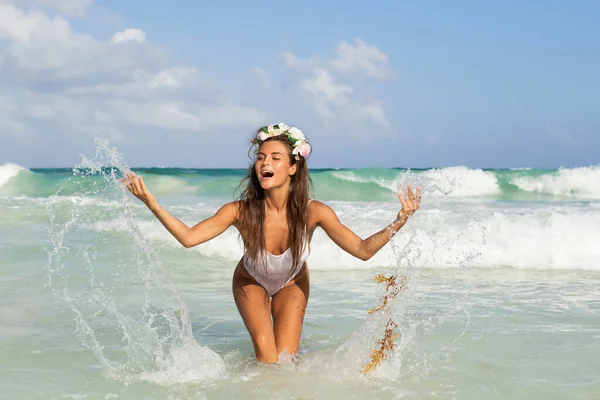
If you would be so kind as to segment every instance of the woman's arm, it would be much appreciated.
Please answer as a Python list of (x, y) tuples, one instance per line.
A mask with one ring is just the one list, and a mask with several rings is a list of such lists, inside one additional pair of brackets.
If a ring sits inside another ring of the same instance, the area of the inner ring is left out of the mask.
[(402, 204), (402, 209), (398, 214), (396, 220), (383, 229), (366, 239), (362, 239), (346, 226), (340, 222), (335, 212), (328, 206), (319, 202), (313, 202), (317, 208), (317, 224), (322, 227), (328, 236), (341, 248), (350, 254), (360, 259), (365, 261), (369, 259), (379, 251), (407, 221), (409, 216), (416, 212), (419, 207), (421, 198), (420, 188), (418, 188), (414, 194), (408, 186), (406, 192), (397, 194)]
[(238, 205), (232, 202), (225, 205), (218, 210), (215, 215), (204, 220), (191, 228), (165, 210), (157, 201), (146, 187), (142, 177), (134, 174), (134, 173), (127, 174), (128, 179), (121, 179), (131, 193), (142, 201), (153, 213), (163, 225), (184, 247), (189, 248), (210, 240), (222, 233), (237, 221), (238, 211)]

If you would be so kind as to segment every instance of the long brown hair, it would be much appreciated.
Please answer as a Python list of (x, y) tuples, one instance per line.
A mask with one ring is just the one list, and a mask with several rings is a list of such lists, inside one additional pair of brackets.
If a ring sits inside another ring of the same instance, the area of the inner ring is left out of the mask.
[[(292, 165), (297, 164), (296, 173), (291, 176), (290, 191), (287, 202), (288, 246), (292, 250), (293, 264), (290, 273), (297, 268), (303, 249), (308, 222), (308, 203), (312, 190), (312, 184), (305, 158), (299, 155), (298, 159), (292, 154), (293, 146), (285, 134), (265, 139), (262, 143), (275, 140), (283, 142), (288, 151), (288, 156)], [(256, 158), (248, 169), (248, 175), (243, 179), (238, 188), (244, 187), (238, 199), (240, 203), (240, 232), (244, 243), (247, 256), (255, 260), (265, 256), (265, 232), (264, 223), (266, 215), (265, 198), (264, 190), (260, 185), (255, 167)]]

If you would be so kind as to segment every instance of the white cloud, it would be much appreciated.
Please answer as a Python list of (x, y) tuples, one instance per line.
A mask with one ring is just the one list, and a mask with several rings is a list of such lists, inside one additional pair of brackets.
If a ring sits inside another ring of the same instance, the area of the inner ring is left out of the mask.
[(151, 67), (155, 66), (158, 52), (146, 46), (134, 49), (124, 48), (99, 41), (89, 36), (73, 33), (69, 22), (60, 17), (49, 18), (46, 14), (38, 10), (26, 12), (10, 5), (2, 4), (0, 8), (0, 36), (10, 40), (5, 48), (0, 47), (0, 79), (18, 81), (27, 86), (45, 84), (56, 85), (58, 81), (65, 85), (72, 81), (93, 81), (120, 78), (142, 61), (149, 63)]
[(22, 10), (25, 12), (29, 12), (34, 10), (45, 11), (71, 18), (84, 16), (92, 4), (94, 0), (0, 0), (0, 4), (10, 5)]
[[(301, 93), (308, 95), (309, 104), (323, 121), (328, 124), (335, 120), (336, 125), (352, 125), (352, 129), (356, 130), (359, 124), (375, 124), (382, 129), (372, 131), (377, 131), (387, 135), (387, 130), (390, 126), (381, 101), (374, 97), (374, 91), (368, 79), (381, 79), (390, 75), (391, 69), (388, 65), (388, 58), (386, 54), (374, 46), (370, 46), (358, 39), (354, 45), (343, 42), (338, 46), (336, 59), (320, 61), (314, 58), (302, 59), (289, 52), (282, 53), (283, 66), (295, 76), (294, 83), (290, 87), (299, 89)], [(367, 79), (355, 79), (366, 76)]]
[(312, 76), (303, 80), (300, 86), (311, 93), (317, 98), (321, 98), (334, 105), (342, 105), (347, 102), (349, 93), (350, 95), (353, 91), (351, 86), (336, 83), (328, 70), (318, 68), (313, 71)]
[(18, 108), (10, 97), (2, 95), (0, 95), (0, 136), (5, 135), (19, 135), (28, 133), (28, 129), (25, 125), (18, 121), (17, 117)]
[(319, 115), (327, 121), (335, 117), (334, 107), (342, 107), (348, 104), (350, 100), (349, 96), (353, 91), (352, 87), (343, 84), (339, 84), (335, 82), (331, 74), (326, 69), (316, 68), (311, 75), (303, 79), (300, 84), (301, 88), (310, 93), (314, 102), (314, 106)]
[(123, 31), (118, 32), (114, 34), (111, 40), (115, 43), (120, 43), (130, 41), (145, 42), (145, 33), (141, 29), (131, 28)]
[[(9, 97), (0, 98), (0, 135), (36, 132), (72, 139), (82, 134), (89, 135), (101, 134), (116, 140), (125, 138), (124, 133), (146, 132), (148, 127), (161, 131), (186, 131), (204, 133), (217, 129), (253, 128), (264, 120), (264, 114), (255, 107), (240, 105), (228, 88), (215, 82), (192, 67), (177, 65), (160, 49), (145, 41), (145, 33), (139, 29), (129, 29), (116, 33), (110, 41), (100, 40), (88, 35), (74, 32), (69, 22), (61, 16), (51, 17), (40, 9), (26, 9), (0, 0), (0, 39), (9, 39), (0, 43), (0, 93), (10, 93)], [(33, 1), (23, 2), (32, 7), (45, 6), (57, 9), (71, 7), (71, 12), (84, 11), (90, 2)], [(124, 42), (132, 42), (124, 47)]]
[(114, 119), (112, 115), (106, 112), (99, 110), (95, 110), (93, 113), (93, 117), (95, 122), (102, 123), (110, 123), (114, 122)]
[(389, 59), (386, 53), (374, 46), (370, 46), (359, 38), (355, 40), (355, 44), (351, 44), (344, 41), (340, 43), (337, 49), (337, 58), (331, 61), (330, 64), (334, 69), (347, 73), (363, 73), (370, 78), (381, 79), (389, 77), (391, 73), (390, 69), (388, 65)]
[(47, 104), (33, 104), (28, 107), (28, 112), (31, 117), (38, 119), (53, 119), (56, 115), (56, 110), (51, 106)]
[(123, 140), (125, 136), (121, 130), (112, 125), (106, 126), (93, 125), (91, 126), (79, 126), (75, 127), (76, 130), (84, 133), (91, 136), (96, 137), (100, 137), (108, 139), (114, 142), (118, 142)]
[(300, 58), (296, 56), (292, 53), (288, 51), (282, 52), (282, 61), (285, 67), (290, 70), (302, 71), (306, 71), (314, 68), (319, 64), (312, 58), (310, 58), (305, 60)]
[(389, 127), (389, 123), (386, 116), (382, 103), (379, 101), (371, 101), (373, 102), (364, 103), (360, 104), (356, 111), (362, 117), (366, 119), (374, 122), (382, 126)]
[(178, 92), (186, 87), (192, 86), (197, 83), (198, 76), (198, 72), (195, 68), (181, 67), (174, 67), (161, 70), (155, 73), (139, 69), (131, 71), (131, 76), (126, 82), (104, 83), (103, 82), (90, 85), (79, 85), (68, 88), (67, 93), (75, 95), (111, 95), (144, 97), (159, 91), (173, 91)]
[(208, 105), (173, 102), (157, 101), (142, 103), (135, 103), (120, 101), (115, 101), (110, 104), (111, 115), (114, 115), (132, 125), (153, 127), (171, 130), (205, 132), (225, 126), (231, 127), (250, 126), (255, 126), (264, 120), (264, 115), (254, 108), (234, 105)]
[(93, 0), (14, 0), (12, 3), (20, 7), (27, 8), (48, 9), (69, 17), (79, 17), (84, 15), (93, 2)]
[(251, 73), (255, 76), (259, 83), (262, 88), (267, 89), (270, 87), (270, 81), (268, 73), (265, 69), (259, 67), (256, 67), (252, 68)]
[(14, 113), (17, 109), (10, 97), (9, 97), (5, 95), (0, 95), (0, 113), (6, 114), (5, 115)]
[(58, 12), (65, 15), (70, 16), (82, 16), (92, 3), (92, 0), (33, 0), (32, 3), (46, 5), (53, 8)]
[(9, 4), (0, 4), (0, 38), (7, 38), (19, 43), (28, 43), (32, 41), (43, 41), (47, 42), (60, 40), (71, 35), (70, 25), (67, 21), (60, 17), (50, 18), (40, 11), (34, 11), (30, 13), (26, 13), (19, 9)]

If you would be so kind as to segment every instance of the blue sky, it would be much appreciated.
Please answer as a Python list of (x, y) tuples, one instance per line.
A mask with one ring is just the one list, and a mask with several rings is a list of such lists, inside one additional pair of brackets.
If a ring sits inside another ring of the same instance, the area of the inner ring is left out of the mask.
[(422, 167), (463, 165), (475, 168), (550, 167), (594, 165), (600, 163), (600, 119), (598, 93), (600, 86), (600, 3), (589, 1), (382, 1), (352, 5), (346, 1), (165, 2), (68, 0), (0, 0), (0, 164), (12, 162), (29, 167), (69, 167), (80, 161), (80, 153), (93, 154), (93, 137), (108, 137), (132, 166), (243, 167), (248, 165), (247, 144), (254, 130), (262, 124), (282, 121), (301, 128), (313, 144), (312, 167)]

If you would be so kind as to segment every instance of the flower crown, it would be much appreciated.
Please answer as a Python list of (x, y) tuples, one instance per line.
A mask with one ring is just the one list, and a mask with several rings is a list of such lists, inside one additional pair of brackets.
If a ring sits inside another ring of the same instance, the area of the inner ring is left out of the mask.
[(285, 135), (292, 145), (293, 149), (292, 154), (295, 155), (296, 160), (299, 160), (299, 155), (306, 159), (308, 158), (312, 150), (307, 138), (306, 138), (301, 130), (295, 127), (291, 127), (283, 123), (279, 123), (277, 124), (271, 124), (258, 130), (256, 137), (250, 142), (254, 145), (260, 144), (260, 143), (269, 138), (278, 136)]

